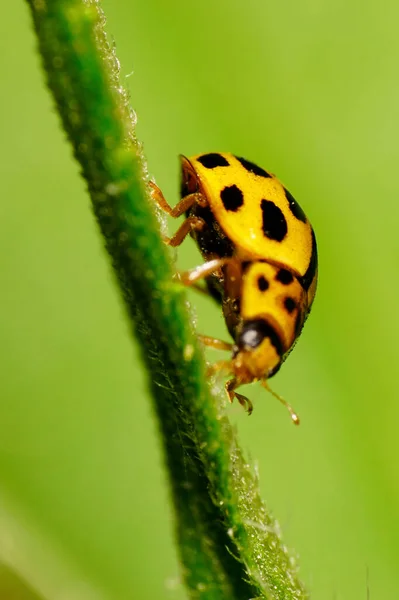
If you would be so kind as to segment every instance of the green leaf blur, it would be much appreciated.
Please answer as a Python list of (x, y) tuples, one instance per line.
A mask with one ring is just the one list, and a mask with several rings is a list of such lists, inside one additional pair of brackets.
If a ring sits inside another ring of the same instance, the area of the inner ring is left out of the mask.
[[(397, 540), (399, 500), (396, 383), (398, 320), (394, 306), (398, 293), (398, 209), (392, 168), (397, 156), (398, 59), (397, 6), (391, 0), (382, 7), (366, 1), (361, 9), (343, 2), (303, 3), (205, 1), (201, 3), (107, 0), (104, 7), (134, 102), (151, 171), (172, 204), (177, 198), (177, 154), (224, 150), (240, 154), (276, 173), (299, 201), (314, 224), (320, 252), (320, 282), (314, 308), (297, 347), (272, 385), (292, 403), (301, 417), (301, 428), (293, 428), (282, 407), (255, 384), (249, 390), (256, 407), (250, 420), (237, 405), (230, 409), (249, 451), (258, 464), (264, 495), (282, 525), (285, 540), (300, 553), (301, 573), (314, 598), (352, 600), (370, 598), (395, 599), (399, 582)], [(1, 303), (0, 534), (0, 559), (14, 564), (9, 538), (34, 546), (37, 563), (49, 556), (62, 557), (69, 570), (90, 578), (90, 591), (83, 577), (75, 598), (88, 598), (93, 587), (128, 590), (126, 598), (184, 598), (172, 535), (171, 511), (157, 435), (136, 350), (132, 345), (125, 316), (90, 210), (88, 198), (44, 84), (29, 17), (25, 4), (11, 3), (0, 22), (1, 105)], [(222, 317), (212, 303), (192, 293), (200, 331), (226, 338)], [(183, 267), (195, 266), (199, 254), (188, 240), (178, 260)], [(54, 581), (68, 576), (55, 568)]]

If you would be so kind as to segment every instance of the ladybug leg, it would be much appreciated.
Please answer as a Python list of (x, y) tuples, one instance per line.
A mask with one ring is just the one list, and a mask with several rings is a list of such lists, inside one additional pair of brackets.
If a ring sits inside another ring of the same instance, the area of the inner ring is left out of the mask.
[(206, 225), (205, 221), (201, 218), (196, 216), (191, 216), (186, 219), (171, 238), (165, 237), (163, 239), (165, 243), (170, 246), (175, 247), (179, 246), (190, 232), (196, 230), (201, 230)]
[[(203, 206), (207, 206), (207, 200), (201, 193), (197, 192), (189, 194), (180, 200), (180, 201), (173, 209), (168, 203), (159, 187), (153, 182), (149, 182), (150, 192), (153, 201), (157, 203), (161, 210), (162, 210), (175, 219), (180, 216), (192, 207), (195, 203)], [(164, 242), (173, 247), (179, 246), (184, 240), (186, 236), (194, 230), (200, 230), (206, 225), (204, 220), (196, 216), (190, 216), (185, 220), (172, 237), (164, 237)]]
[(231, 403), (233, 402), (234, 398), (236, 398), (240, 404), (247, 412), (249, 417), (253, 410), (253, 405), (251, 401), (245, 396), (237, 393), (235, 390), (241, 383), (235, 377), (230, 380), (226, 382), (225, 387), (226, 392)]
[(214, 273), (218, 271), (224, 266), (230, 263), (234, 263), (238, 262), (236, 258), (232, 257), (226, 258), (219, 258), (208, 261), (191, 270), (183, 272), (177, 274), (177, 278), (186, 286), (190, 286), (195, 283), (201, 279), (205, 278)]
[(232, 343), (226, 342), (217, 338), (214, 338), (210, 336), (206, 336), (199, 334), (197, 337), (201, 343), (207, 346), (217, 350), (221, 350), (232, 351), (233, 345)]
[(175, 219), (184, 213), (196, 203), (202, 206), (207, 206), (208, 203), (204, 195), (198, 192), (191, 193), (182, 198), (174, 208), (169, 205), (159, 187), (153, 182), (149, 182), (150, 192), (153, 201), (157, 203), (161, 210), (162, 210)]

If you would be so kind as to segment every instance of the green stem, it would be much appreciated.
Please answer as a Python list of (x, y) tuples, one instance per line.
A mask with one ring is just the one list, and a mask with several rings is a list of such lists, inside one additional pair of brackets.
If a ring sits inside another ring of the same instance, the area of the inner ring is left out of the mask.
[(134, 120), (125, 92), (119, 82), (118, 60), (104, 32), (104, 17), (97, 2), (80, 0), (28, 0), (49, 86), (89, 191), (94, 211), (124, 297), (135, 333), (141, 343), (143, 360), (148, 370), (154, 404), (163, 441), (175, 508), (177, 534), (185, 581), (191, 597), (209, 600), (263, 598), (293, 599), (306, 598), (307, 594), (297, 577), (296, 567), (279, 537), (277, 524), (268, 513), (260, 497), (256, 475), (243, 457), (232, 429), (220, 406), (220, 401), (211, 395), (206, 380), (202, 355), (196, 342), (185, 306), (185, 291), (172, 282), (172, 270), (146, 190), (146, 170), (141, 148), (134, 134)]

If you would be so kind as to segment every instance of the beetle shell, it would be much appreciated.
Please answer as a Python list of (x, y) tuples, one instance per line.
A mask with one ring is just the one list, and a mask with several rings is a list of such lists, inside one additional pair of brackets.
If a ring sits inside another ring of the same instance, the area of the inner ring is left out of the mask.
[[(181, 157), (181, 202), (172, 210), (157, 187), (156, 195), (157, 203), (174, 218), (185, 212), (187, 218), (175, 235), (166, 242), (174, 246), (180, 245), (188, 233), (195, 239), (206, 263), (193, 270), (183, 280), (188, 286), (204, 276), (211, 295), (220, 303), (228, 329), (234, 341), (233, 346), (210, 337), (202, 336), (204, 343), (219, 349), (233, 348), (231, 360), (217, 363), (215, 368), (227, 368), (233, 377), (225, 385), (230, 401), (235, 397), (251, 412), (252, 406), (249, 400), (235, 391), (238, 386), (260, 379), (267, 389), (267, 379), (276, 373), (295, 344), (310, 310), (316, 292), (318, 263), (316, 239), (311, 225), (302, 209), (290, 193), (275, 176), (247, 160), (229, 153), (208, 153), (189, 158)], [(272, 392), (287, 406), (295, 423), (299, 423), (298, 417), (287, 403)]]

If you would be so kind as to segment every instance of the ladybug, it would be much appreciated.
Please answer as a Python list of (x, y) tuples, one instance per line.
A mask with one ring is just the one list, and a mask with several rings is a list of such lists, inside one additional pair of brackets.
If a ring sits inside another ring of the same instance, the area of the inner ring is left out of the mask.
[(253, 408), (250, 400), (235, 391), (241, 385), (258, 381), (287, 407), (295, 424), (299, 424), (299, 418), (290, 405), (270, 389), (267, 382), (279, 369), (296, 342), (311, 308), (317, 285), (317, 246), (313, 229), (303, 210), (290, 193), (274, 175), (246, 159), (227, 153), (207, 153), (188, 158), (181, 156), (181, 201), (172, 209), (158, 187), (151, 182), (151, 195), (163, 211), (174, 218), (185, 214), (185, 219), (172, 238), (164, 238), (167, 245), (178, 247), (189, 233), (195, 239), (205, 263), (179, 276), (185, 285), (196, 285), (199, 280), (205, 280), (208, 292), (221, 306), (228, 330), (234, 341), (229, 343), (207, 336), (199, 336), (203, 343), (214, 348), (231, 351), (231, 359), (216, 362), (211, 368), (211, 373), (221, 370), (231, 375), (225, 386), (230, 402), (235, 398), (251, 413)]

